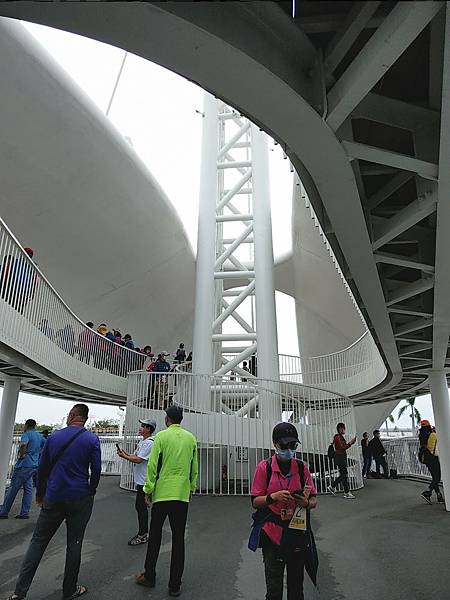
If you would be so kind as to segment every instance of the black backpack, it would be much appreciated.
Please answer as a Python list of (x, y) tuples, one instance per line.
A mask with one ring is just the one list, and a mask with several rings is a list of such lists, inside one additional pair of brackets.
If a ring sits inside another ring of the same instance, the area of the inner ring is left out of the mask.
[(336, 453), (334, 445), (334, 440), (329, 446), (327, 452), (328, 457), (330, 461), (333, 461), (335, 459)]

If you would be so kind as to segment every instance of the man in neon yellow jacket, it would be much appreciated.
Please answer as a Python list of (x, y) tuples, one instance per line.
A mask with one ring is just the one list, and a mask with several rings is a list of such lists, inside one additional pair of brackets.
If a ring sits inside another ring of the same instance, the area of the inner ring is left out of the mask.
[(137, 576), (136, 583), (148, 587), (154, 587), (156, 579), (156, 566), (160, 549), (164, 521), (168, 515), (172, 534), (172, 549), (169, 584), (169, 596), (179, 596), (185, 556), (184, 540), (189, 501), (196, 488), (198, 475), (197, 442), (194, 435), (181, 427), (183, 412), (181, 407), (174, 405), (167, 407), (165, 420), (167, 429), (160, 432), (156, 435), (148, 463), (146, 483), (143, 488), (149, 503), (153, 502), (149, 536), (149, 543), (145, 563), (145, 571)]

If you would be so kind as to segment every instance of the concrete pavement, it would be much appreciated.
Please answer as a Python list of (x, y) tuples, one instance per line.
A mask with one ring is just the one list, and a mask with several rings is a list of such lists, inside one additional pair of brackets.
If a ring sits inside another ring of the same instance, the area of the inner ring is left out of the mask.
[[(450, 574), (447, 566), (449, 553), (450, 516), (441, 505), (428, 506), (419, 497), (424, 485), (403, 480), (370, 480), (354, 501), (321, 496), (313, 521), (320, 556), (319, 591), (315, 591), (308, 580), (305, 587), (307, 599), (350, 600), (361, 598), (365, 600), (403, 600), (425, 596), (440, 599), (447, 598), (450, 587)], [(197, 496), (192, 503), (188, 522), (186, 566), (182, 597), (188, 600), (213, 598), (217, 600), (263, 600), (265, 589), (261, 555), (247, 550), (251, 509), (248, 497), (201, 497)], [(93, 515), (85, 537), (80, 582), (90, 588), (86, 599), (159, 600), (167, 597), (168, 568), (170, 557), (170, 536), (167, 522), (158, 568), (157, 587), (153, 590), (141, 589), (133, 583), (134, 574), (141, 570), (145, 554), (145, 547), (127, 547), (127, 540), (137, 531), (133, 494), (118, 489), (118, 477), (103, 477), (97, 496)], [(13, 589), (16, 576), (33, 530), (37, 512), (35, 507), (30, 521), (0, 521), (0, 598), (6, 598)], [(38, 600), (60, 600), (64, 560), (65, 532), (62, 526), (45, 553), (28, 598)], [(10, 517), (18, 514), (14, 506)]]

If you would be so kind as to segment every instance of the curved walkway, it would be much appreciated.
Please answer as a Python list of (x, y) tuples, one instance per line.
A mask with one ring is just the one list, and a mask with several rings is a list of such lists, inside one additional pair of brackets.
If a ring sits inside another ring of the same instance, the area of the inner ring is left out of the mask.
[[(88, 8), (81, 3), (66, 4), (5, 2), (0, 12), (5, 15), (33, 20), (119, 46), (168, 68), (192, 80), (241, 111), (281, 143), (303, 181), (318, 218), (330, 231), (329, 240), (342, 265), (348, 267), (349, 281), (363, 313), (375, 335), (386, 362), (389, 377), (365, 399), (373, 401), (405, 398), (427, 392), (429, 367), (445, 376), (450, 323), (448, 301), (450, 279), (447, 275), (449, 209), (446, 200), (450, 186), (447, 175), (448, 153), (448, 95), (450, 31), (441, 26), (448, 15), (438, 11), (447, 6), (441, 2), (411, 2), (385, 3), (374, 22), (369, 15), (358, 15), (356, 31), (339, 28), (349, 17), (342, 2), (331, 44), (327, 35), (320, 44), (315, 36), (337, 6), (318, 3), (318, 14), (309, 14), (303, 9), (311, 3), (300, 3), (294, 20), (274, 2), (224, 3), (208, 11), (202, 3), (91, 3)], [(427, 253), (436, 260), (424, 263), (421, 258), (421, 240), (426, 240)], [(442, 82), (442, 71), (434, 67), (440, 59), (444, 63), (443, 94), (435, 93)], [(400, 247), (405, 244), (414, 251), (404, 254)], [(431, 35), (421, 35), (432, 21)], [(441, 130), (436, 126), (441, 108)], [(398, 135), (399, 129), (408, 132), (404, 137)]]
[[(423, 485), (405, 480), (387, 481), (368, 481), (366, 488), (357, 493), (357, 501), (347, 502), (340, 498), (321, 497), (313, 521), (320, 557), (319, 579), (320, 595), (306, 581), (305, 594), (308, 599), (320, 597), (326, 600), (382, 600), (404, 600), (408, 598), (447, 598), (450, 580), (447, 564), (450, 521), (442, 506), (427, 506), (419, 497)], [(251, 510), (248, 497), (221, 498), (195, 497), (190, 508), (187, 537), (187, 556), (183, 590), (183, 599), (213, 598), (217, 600), (261, 600), (264, 596), (264, 581), (261, 555), (246, 550)], [(80, 581), (90, 587), (89, 599), (108, 600), (113, 596), (128, 600), (147, 598), (161, 600), (166, 598), (170, 544), (167, 523), (158, 568), (159, 577), (156, 588), (150, 592), (133, 585), (133, 575), (141, 569), (146, 549), (127, 547), (126, 542), (135, 532), (136, 522), (133, 494), (119, 490), (116, 477), (103, 477), (97, 494), (94, 512), (85, 537)], [(0, 563), (2, 567), (0, 587), (0, 597), (6, 597), (12, 589), (20, 560), (28, 544), (36, 517), (36, 511), (29, 522), (11, 520), (0, 523)], [(29, 597), (59, 600), (66, 533), (62, 527), (50, 545), (39, 569)], [(433, 553), (428, 561), (419, 550), (425, 545)]]

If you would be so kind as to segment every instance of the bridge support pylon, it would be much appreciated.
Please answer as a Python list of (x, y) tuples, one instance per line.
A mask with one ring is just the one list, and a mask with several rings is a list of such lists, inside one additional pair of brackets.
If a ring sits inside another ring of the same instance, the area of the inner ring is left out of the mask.
[(17, 409), (18, 400), (20, 388), (20, 378), (5, 376), (0, 414), (0, 502), (3, 503), (4, 494), (6, 485), (7, 473), (11, 451), (13, 440), (13, 435)]

